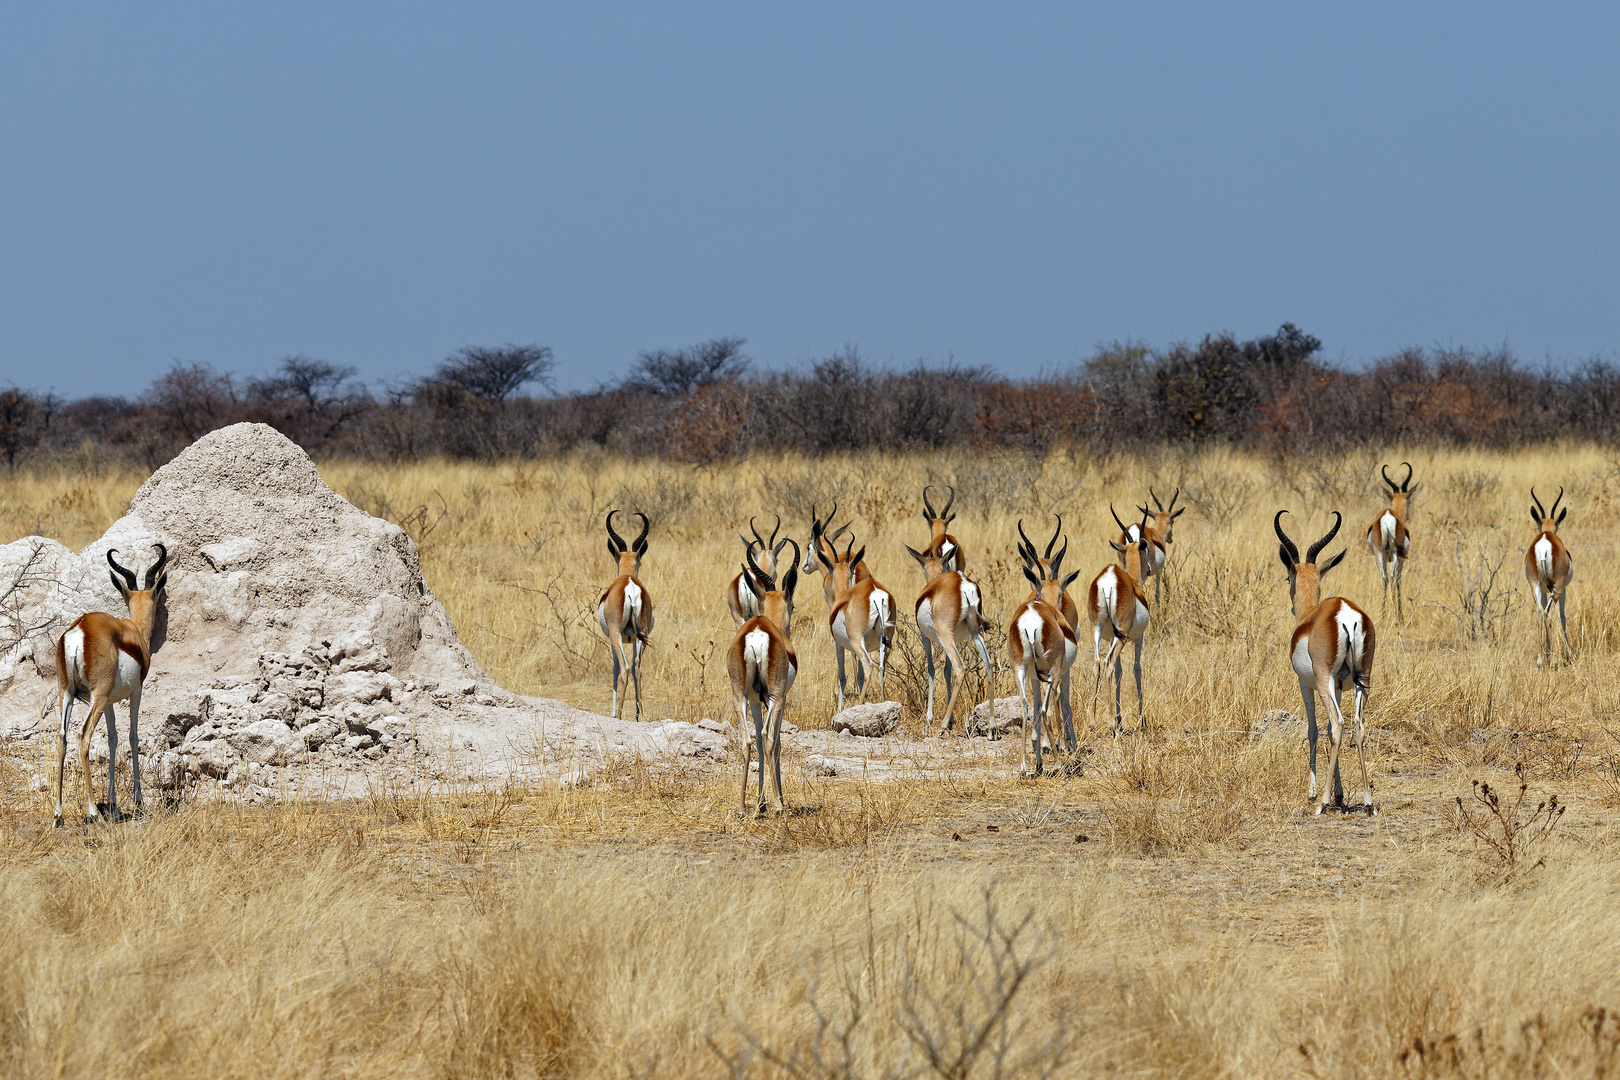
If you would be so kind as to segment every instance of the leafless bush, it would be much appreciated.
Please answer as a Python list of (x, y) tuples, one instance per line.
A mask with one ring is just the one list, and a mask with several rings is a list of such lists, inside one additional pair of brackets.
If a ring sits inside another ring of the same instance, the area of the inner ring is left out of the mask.
[[(805, 1001), (813, 1020), (807, 1033), (785, 1045), (755, 1034), (738, 1014), (734, 1019), (738, 1046), (730, 1049), (711, 1037), (708, 1043), (734, 1080), (769, 1074), (801, 1080), (897, 1080), (928, 1076), (949, 1080), (1041, 1078), (1057, 1075), (1069, 1053), (1071, 1036), (1061, 1014), (1038, 1025), (1019, 1008), (1019, 995), (1057, 952), (1057, 941), (1030, 911), (1012, 920), (1002, 913), (992, 891), (986, 890), (983, 913), (974, 919), (952, 911), (951, 941), (926, 957), (916, 941), (893, 957), (871, 935), (855, 961), (839, 965), (829, 985), (814, 968), (805, 970)], [(884, 1037), (898, 1028), (906, 1052), (897, 1054)], [(893, 985), (879, 985), (882, 972), (893, 972)]]
[(1507, 619), (1517, 608), (1518, 589), (1510, 583), (1517, 577), (1510, 569), (1504, 577), (1504, 567), (1512, 551), (1505, 544), (1493, 551), (1483, 542), (1476, 540), (1469, 555), (1463, 555), (1461, 541), (1455, 542), (1452, 560), (1458, 575), (1454, 591), (1455, 605), (1433, 602), (1426, 605), (1445, 611), (1458, 620), (1460, 632), (1471, 640), (1499, 641)]
[(1567, 809), (1554, 794), (1541, 799), (1527, 814), (1528, 787), (1522, 762), (1514, 768), (1520, 783), (1518, 793), (1506, 800), (1487, 783), (1474, 782), (1471, 798), (1457, 796), (1451, 819), (1459, 834), (1466, 833), (1474, 840), (1474, 854), (1500, 874), (1504, 882), (1521, 876), (1545, 865), (1546, 845)]
[(42, 608), (35, 606), (36, 616), (31, 620), (25, 613), (25, 606), (31, 592), (41, 587), (54, 586), (57, 580), (45, 571), (43, 564), (44, 544), (34, 541), (23, 561), (0, 580), (0, 653), (7, 652), (31, 636), (45, 632), (51, 628), (52, 620), (39, 615)]

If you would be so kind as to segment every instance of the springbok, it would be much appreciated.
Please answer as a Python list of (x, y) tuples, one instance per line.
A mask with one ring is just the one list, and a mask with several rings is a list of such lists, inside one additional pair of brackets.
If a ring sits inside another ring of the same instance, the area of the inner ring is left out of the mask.
[[(1309, 800), (1317, 798), (1318, 785), (1316, 768), (1318, 729), (1313, 696), (1320, 696), (1327, 705), (1330, 722), (1330, 755), (1331, 793), (1336, 807), (1345, 805), (1338, 761), (1346, 722), (1339, 702), (1347, 681), (1354, 687), (1356, 743), (1363, 776), (1363, 806), (1374, 813), (1365, 757), (1363, 712), (1372, 677), (1376, 640), (1375, 626), (1364, 611), (1343, 597), (1320, 598), (1321, 578), (1345, 558), (1343, 550), (1318, 567), (1317, 556), (1333, 539), (1342, 524), (1342, 515), (1335, 511), (1335, 523), (1325, 536), (1310, 546), (1302, 561), (1296, 546), (1280, 526), (1284, 510), (1278, 510), (1273, 527), (1280, 541), (1279, 556), (1287, 572), (1296, 624), (1290, 640), (1290, 660), (1299, 682), (1306, 715), (1309, 750)], [(1324, 784), (1315, 812), (1320, 815), (1330, 795)]]
[[(1138, 693), (1139, 725), (1145, 729), (1145, 702), (1143, 691), (1141, 662), (1143, 637), (1150, 621), (1150, 612), (1140, 582), (1152, 548), (1146, 524), (1148, 514), (1144, 507), (1142, 523), (1136, 527), (1135, 539), (1124, 542), (1109, 540), (1124, 565), (1108, 565), (1093, 579), (1088, 592), (1088, 615), (1093, 631), (1096, 666), (1093, 701), (1103, 673), (1109, 661), (1113, 661), (1116, 698), (1114, 729), (1116, 733), (1122, 731), (1122, 644), (1128, 640), (1134, 645), (1134, 674)], [(1110, 510), (1123, 535), (1129, 535), (1110, 503)], [(1109, 646), (1106, 655), (1102, 652), (1105, 640)]]
[[(819, 550), (818, 556), (829, 579), (839, 587), (829, 618), (829, 627), (837, 648), (838, 666), (838, 711), (843, 711), (846, 692), (846, 672), (843, 653), (847, 651), (855, 656), (857, 667), (856, 693), (865, 701), (870, 685), (870, 673), (875, 670), (877, 686), (881, 694), (888, 648), (895, 628), (894, 597), (873, 577), (858, 582), (855, 578), (855, 568), (862, 560), (865, 548), (852, 555), (853, 538), (835, 561)], [(871, 657), (873, 649), (879, 653), (875, 666)]]
[[(1048, 742), (1047, 721), (1053, 696), (1057, 693), (1060, 702), (1066, 701), (1070, 670), (1077, 653), (1074, 632), (1053, 605), (1037, 596), (1022, 603), (1014, 612), (1008, 626), (1008, 658), (1018, 683), (1023, 725), (1024, 742), (1020, 773), (1027, 776), (1029, 752), (1033, 744), (1037, 776), (1044, 774), (1043, 743)], [(1044, 585), (1056, 584), (1039, 578), (1025, 565), (1023, 573), (1039, 594)], [(1053, 731), (1050, 744), (1056, 746), (1056, 735)], [(1044, 695), (1040, 692), (1043, 683), (1047, 686)]]
[[(1021, 538), (1018, 550), (1024, 565), (1041, 581), (1056, 579), (1060, 573), (1062, 561), (1069, 545), (1066, 537), (1063, 546), (1054, 557), (1053, 550), (1061, 532), (1062, 518), (1058, 514), (1053, 536), (1046, 546), (1044, 557), (1040, 555), (1035, 545), (1024, 532), (1021, 518), (1018, 522), (1018, 531)], [(1071, 628), (1078, 629), (1078, 608), (1065, 589), (1054, 605)], [(1028, 599), (1035, 599), (1041, 595), (1038, 587)]]
[(139, 586), (135, 574), (116, 562), (113, 548), (106, 553), (113, 583), (125, 601), (130, 615), (124, 620), (103, 612), (92, 612), (79, 616), (59, 638), (56, 646), (57, 682), (61, 713), (55, 826), (63, 827), (63, 793), (68, 734), (75, 701), (87, 701), (90, 707), (78, 736), (79, 753), (86, 794), (86, 823), (95, 823), (100, 817), (93, 796), (89, 759), (90, 743), (97, 721), (105, 715), (108, 745), (107, 815), (113, 822), (122, 820), (117, 807), (114, 780), (117, 751), (115, 703), (129, 701), (129, 741), (136, 814), (144, 809), (139, 760), (138, 721), (142, 685), (150, 667), (151, 643), (159, 599), (166, 586), (167, 547), (157, 542), (158, 558), (145, 575), (145, 588)]
[[(776, 541), (781, 521), (779, 514), (769, 540), (762, 539), (751, 517), (749, 522), (753, 540), (740, 536), (747, 552), (759, 548), (758, 564), (767, 577), (774, 577), (781, 552), (790, 541), (786, 538)], [(759, 614), (756, 592), (745, 583), (745, 577), (748, 572), (746, 568), (733, 578), (727, 588), (727, 605), (735, 625), (739, 627), (751, 618)]]
[(1544, 628), (1545, 662), (1551, 664), (1550, 614), (1552, 605), (1556, 600), (1565, 643), (1566, 661), (1571, 654), (1565, 615), (1566, 592), (1573, 573), (1572, 555), (1557, 534), (1557, 529), (1568, 512), (1568, 508), (1558, 509), (1564, 490), (1561, 486), (1551, 510), (1544, 510), (1532, 487), (1532, 504), (1530, 510), (1539, 532), (1526, 551), (1525, 569)]
[[(611, 523), (616, 510), (610, 510), (606, 519), (609, 553), (616, 560), (617, 576), (600, 597), (598, 611), (599, 623), (608, 641), (612, 663), (612, 717), (619, 718), (619, 689), (621, 672), (627, 665), (635, 691), (637, 721), (642, 710), (639, 671), (643, 648), (648, 642), (653, 626), (653, 604), (649, 593), (637, 577), (641, 560), (646, 551), (650, 522), (645, 514), (638, 512), (634, 515), (642, 519), (642, 531), (633, 543), (628, 544), (614, 530)], [(630, 646), (630, 657), (625, 658), (626, 645)]]
[(928, 703), (923, 736), (928, 737), (932, 725), (935, 676), (933, 645), (938, 644), (945, 654), (944, 673), (947, 697), (944, 719), (939, 730), (941, 735), (953, 725), (956, 690), (965, 673), (959, 649), (970, 638), (976, 646), (983, 663), (987, 685), (992, 671), (982, 634), (983, 624), (982, 598), (978, 585), (961, 572), (944, 570), (955, 551), (949, 540), (940, 549), (930, 547), (920, 552), (907, 546), (907, 550), (922, 568), (926, 583), (916, 602), (915, 614), (925, 657), (928, 681)]
[(924, 551), (943, 552), (948, 544), (953, 548), (952, 555), (943, 559), (945, 571), (960, 571), (965, 569), (965, 555), (958, 540), (947, 532), (948, 525), (955, 517), (951, 510), (956, 494), (953, 486), (946, 486), (950, 496), (944, 507), (936, 512), (927, 496), (932, 485), (925, 485), (923, 492), (924, 516), (929, 526), (931, 534), (930, 540)]
[(756, 565), (750, 548), (743, 578), (753, 592), (761, 613), (747, 621), (739, 630), (727, 653), (727, 667), (745, 746), (742, 787), (742, 813), (747, 814), (748, 775), (751, 750), (747, 744), (750, 714), (753, 721), (753, 745), (757, 747), (758, 773), (757, 815), (763, 817), (767, 813), (766, 780), (766, 732), (770, 731), (771, 763), (779, 808), (786, 811), (780, 767), (780, 738), (786, 700), (797, 674), (797, 657), (790, 640), (794, 591), (798, 580), (797, 562), (800, 554), (795, 543), (794, 557), (779, 588), (773, 576)]
[(1408, 472), (1399, 485), (1388, 477), (1387, 466), (1380, 466), (1384, 482), (1389, 488), (1390, 507), (1380, 513), (1366, 530), (1366, 541), (1375, 556), (1383, 585), (1386, 609), (1390, 583), (1393, 578), (1397, 603), (1397, 617), (1404, 620), (1402, 582), (1404, 565), (1410, 554), (1411, 538), (1407, 522), (1411, 497), (1416, 494), (1419, 486), (1410, 484), (1413, 473), (1410, 463), (1402, 462)]
[[(1136, 508), (1144, 515), (1144, 525), (1133, 525), (1123, 531), (1118, 542), (1126, 546), (1145, 536), (1149, 540), (1149, 546), (1143, 566), (1144, 575), (1153, 577), (1155, 586), (1155, 607), (1160, 602), (1161, 584), (1166, 566), (1168, 546), (1173, 542), (1173, 531), (1175, 519), (1185, 512), (1186, 507), (1174, 508), (1180, 492), (1178, 485), (1168, 506), (1162, 503), (1150, 486), (1149, 492), (1157, 511), (1150, 511), (1144, 502)], [(1153, 517), (1154, 525), (1145, 525), (1147, 517)], [(1145, 578), (1138, 583), (1145, 583)]]

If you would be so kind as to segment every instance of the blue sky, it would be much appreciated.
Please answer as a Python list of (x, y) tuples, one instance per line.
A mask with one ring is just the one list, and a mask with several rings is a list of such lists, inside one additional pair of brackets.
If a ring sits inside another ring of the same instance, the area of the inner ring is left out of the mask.
[(1620, 343), (1620, 64), (1620, 9), (1612, 5), (1317, 4), (973, 5), (25, 4), (0, 14), (0, 380), (66, 393), (136, 393), (177, 359), (253, 374), (296, 352), (354, 365), (369, 381), (410, 377), (463, 344), (549, 343), (564, 387), (587, 387), (623, 372), (639, 350), (737, 334), (762, 366), (792, 367), (850, 344), (882, 364), (947, 359), (1023, 374), (1063, 367), (1114, 338), (1164, 344), (1224, 329), (1252, 337), (1289, 320), (1323, 339), (1329, 356), (1355, 363), (1409, 344), (1510, 345), (1528, 361), (1611, 354)]

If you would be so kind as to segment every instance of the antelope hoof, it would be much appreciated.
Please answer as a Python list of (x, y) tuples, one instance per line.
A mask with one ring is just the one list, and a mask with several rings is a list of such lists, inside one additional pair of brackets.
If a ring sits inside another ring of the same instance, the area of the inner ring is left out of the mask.
[(54, 827), (60, 829), (64, 827), (64, 818), (59, 814), (55, 816)]

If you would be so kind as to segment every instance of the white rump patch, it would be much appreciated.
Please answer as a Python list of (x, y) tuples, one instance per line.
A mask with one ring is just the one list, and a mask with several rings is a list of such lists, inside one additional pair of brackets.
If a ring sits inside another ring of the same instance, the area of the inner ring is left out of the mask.
[(1396, 534), (1397, 520), (1391, 511), (1385, 511), (1379, 520), (1381, 540), (1383, 549), (1387, 551), (1393, 549)]
[(980, 606), (980, 593), (976, 584), (963, 577), (961, 585), (961, 594), (964, 605), (969, 608), (977, 610)]
[(888, 621), (888, 613), (890, 609), (891, 598), (886, 592), (880, 589), (874, 589), (870, 595), (869, 606), (869, 625), (875, 626), (886, 625)]
[(1553, 580), (1553, 548), (1550, 538), (1543, 536), (1537, 540), (1533, 546), (1537, 568), (1544, 580)]
[(1030, 607), (1018, 619), (1018, 626), (1021, 639), (1033, 646), (1039, 648), (1044, 621), (1038, 611)]
[(746, 635), (744, 641), (744, 658), (758, 666), (764, 666), (768, 658), (770, 635), (762, 629), (756, 629)]

